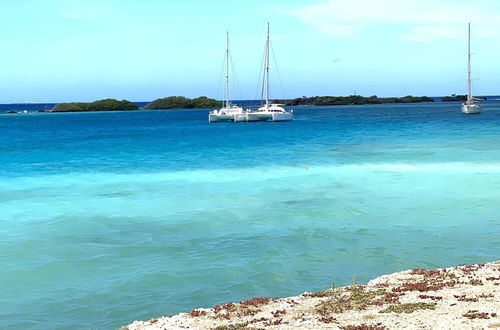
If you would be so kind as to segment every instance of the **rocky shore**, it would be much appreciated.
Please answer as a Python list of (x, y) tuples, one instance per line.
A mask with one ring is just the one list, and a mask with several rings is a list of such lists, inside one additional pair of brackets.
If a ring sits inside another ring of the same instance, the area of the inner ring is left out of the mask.
[(333, 329), (356, 330), (407, 329), (483, 329), (500, 328), (500, 261), (485, 264), (467, 265), (433, 270), (415, 269), (382, 276), (371, 281), (366, 286), (354, 283), (350, 286), (336, 288), (332, 287), (324, 291), (311, 293), (306, 292), (298, 296), (278, 299), (263, 297), (237, 303), (230, 302), (207, 309), (196, 309), (190, 312), (146, 321), (137, 321), (123, 328), (131, 330), (148, 329), (215, 329), (219, 330), (242, 329)]

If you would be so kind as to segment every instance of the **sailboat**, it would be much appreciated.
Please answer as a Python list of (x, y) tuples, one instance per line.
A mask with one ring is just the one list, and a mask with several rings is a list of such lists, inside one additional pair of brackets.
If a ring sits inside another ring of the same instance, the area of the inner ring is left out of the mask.
[[(269, 97), (270, 93), (269, 78), (269, 73), (270, 59), (269, 55), (270, 51), (270, 33), (269, 22), (267, 28), (267, 37), (265, 50), (264, 67), (264, 72), (262, 86), (261, 105), (262, 106), (255, 111), (249, 112), (248, 111), (246, 115), (247, 121), (289, 121), (294, 120), (293, 113), (285, 110), (283, 107), (283, 104), (278, 104), (270, 103)], [(263, 104), (263, 96), (265, 92), (265, 104)]]
[(230, 55), (229, 46), (229, 32), (226, 32), (226, 45), (225, 68), (225, 97), (223, 103), (222, 108), (218, 110), (214, 110), (209, 113), (209, 123), (216, 122), (231, 122), (246, 121), (246, 117), (243, 108), (232, 104), (230, 98), (230, 90), (229, 77), (230, 70), (229, 68), (231, 59)]
[(478, 101), (480, 100), (473, 97), (471, 89), (471, 63), (470, 30), (470, 22), (468, 25), (468, 67), (467, 90), (467, 101), (461, 105), (461, 109), (463, 113), (468, 114), (476, 114), (480, 113), (482, 109), (482, 105)]

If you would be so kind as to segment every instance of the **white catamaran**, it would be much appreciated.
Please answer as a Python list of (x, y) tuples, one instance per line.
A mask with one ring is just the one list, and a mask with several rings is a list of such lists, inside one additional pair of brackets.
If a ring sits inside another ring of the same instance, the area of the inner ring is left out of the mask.
[(470, 35), (470, 22), (468, 25), (468, 67), (467, 90), (467, 101), (461, 105), (461, 109), (463, 113), (468, 114), (476, 114), (480, 113), (482, 109), (482, 105), (477, 101), (480, 101), (472, 96), (471, 85), (471, 58)]
[(225, 97), (222, 108), (218, 110), (214, 110), (209, 113), (209, 122), (231, 122), (246, 121), (246, 115), (242, 107), (231, 104), (230, 95), (229, 73), (230, 71), (229, 65), (231, 60), (229, 49), (229, 32), (226, 32), (226, 39), (227, 43), (225, 61), (225, 71), (226, 69), (225, 78)]
[(269, 72), (270, 60), (269, 56), (270, 50), (270, 33), (269, 24), (268, 22), (267, 31), (267, 37), (265, 50), (264, 67), (264, 72), (262, 86), (262, 91), (261, 102), (265, 91), (265, 103), (260, 108), (255, 111), (247, 112), (246, 117), (247, 121), (289, 121), (294, 120), (293, 113), (285, 110), (282, 106), (284, 104), (278, 104), (270, 103), (269, 96)]

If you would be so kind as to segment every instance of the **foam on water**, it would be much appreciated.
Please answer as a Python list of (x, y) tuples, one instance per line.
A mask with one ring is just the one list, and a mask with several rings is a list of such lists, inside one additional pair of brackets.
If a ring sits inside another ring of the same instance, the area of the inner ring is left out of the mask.
[(192, 170), (157, 173), (142, 173), (127, 174), (105, 173), (81, 174), (70, 174), (13, 178), (0, 178), (0, 183), (5, 186), (9, 185), (16, 187), (31, 189), (43, 187), (69, 187), (76, 184), (80, 186), (110, 185), (126, 183), (141, 183), (141, 184), (179, 181), (192, 183), (199, 182), (225, 183), (244, 180), (255, 182), (299, 176), (326, 175), (344, 174), (350, 172), (371, 172), (377, 171), (400, 172), (409, 172), (413, 171), (434, 172), (475, 173), (496, 172), (500, 171), (500, 163), (447, 162), (449, 163), (427, 163), (415, 164), (393, 163), (336, 165), (327, 166), (323, 165), (298, 167), (265, 167), (210, 170)]
[[(205, 112), (190, 111), (166, 117), (160, 112), (57, 115), (22, 117), (0, 118), (7, 142), (0, 147), (0, 159), (6, 167), (0, 170), (0, 320), (6, 328), (114, 328), (129, 322), (255, 296), (286, 296), (327, 287), (332, 280), (338, 284), (348, 283), (352, 275), (359, 275), (362, 282), (385, 273), (418, 267), (438, 267), (498, 259), (499, 234), (498, 207), (500, 188), (497, 110), (467, 120), (448, 105), (437, 104), (420, 106), (354, 107), (296, 110), (297, 122), (280, 125), (207, 125)], [(241, 139), (241, 143), (227, 146), (227, 140)], [(63, 138), (52, 135), (55, 128)], [(456, 135), (457, 131), (475, 133)]]

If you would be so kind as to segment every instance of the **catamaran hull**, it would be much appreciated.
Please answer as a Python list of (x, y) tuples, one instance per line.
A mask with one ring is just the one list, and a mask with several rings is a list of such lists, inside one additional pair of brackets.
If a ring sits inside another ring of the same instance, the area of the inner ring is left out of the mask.
[(293, 114), (289, 113), (248, 113), (247, 116), (247, 121), (251, 122), (256, 121), (293, 121), (294, 119)]
[(217, 122), (234, 122), (234, 115), (220, 115), (210, 114), (209, 117), (209, 121), (210, 123)]
[(248, 113), (247, 116), (247, 121), (251, 122), (256, 121), (272, 121), (272, 114), (266, 113)]
[(480, 104), (462, 104), (462, 106), (461, 108), (463, 113), (466, 114), (478, 114), (480, 113), (482, 109), (482, 105)]
[(237, 114), (235, 115), (234, 116), (234, 122), (245, 122), (247, 121), (247, 117), (246, 114)]
[(241, 113), (243, 114), (226, 114), (222, 115), (218, 114), (209, 114), (209, 121), (210, 123), (217, 122), (243, 122), (247, 121), (246, 114)]

